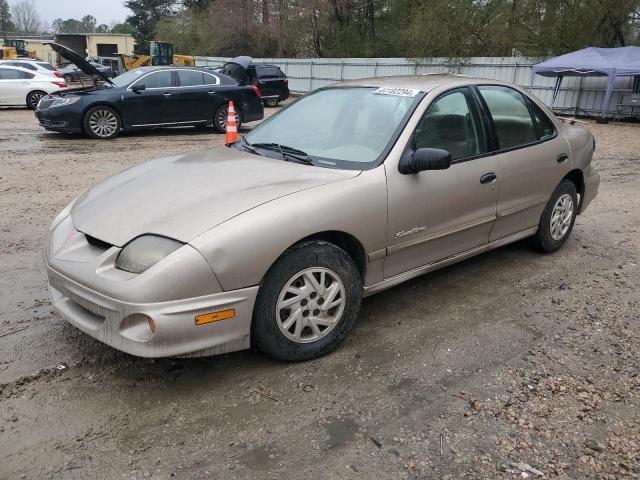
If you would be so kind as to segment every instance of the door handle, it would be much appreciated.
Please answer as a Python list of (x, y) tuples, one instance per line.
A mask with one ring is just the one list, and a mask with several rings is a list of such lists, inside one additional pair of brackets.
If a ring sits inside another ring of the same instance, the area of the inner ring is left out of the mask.
[(494, 172), (490, 172), (483, 175), (480, 179), (480, 183), (483, 184), (487, 184), (496, 181), (497, 177), (497, 176)]
[(213, 95), (215, 94), (215, 91), (208, 91), (208, 94)]
[(565, 153), (561, 153), (563, 154), (558, 155), (557, 160), (558, 163), (563, 163), (568, 160), (569, 156)]
[(164, 93), (163, 96), (168, 98), (169, 97), (173, 94), (169, 93)]

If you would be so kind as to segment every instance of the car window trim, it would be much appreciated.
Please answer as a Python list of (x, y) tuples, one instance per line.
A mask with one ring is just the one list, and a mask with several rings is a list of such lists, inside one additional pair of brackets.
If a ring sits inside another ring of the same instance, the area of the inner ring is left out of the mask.
[(480, 126), (484, 131), (487, 142), (487, 151), (470, 156), (457, 159), (451, 161), (452, 165), (463, 163), (492, 155), (493, 153), (490, 148), (489, 138), (482, 110), (477, 103), (474, 93), (470, 85), (455, 86), (441, 93), (436, 98), (435, 97), (421, 116), (416, 127), (412, 133), (404, 151), (409, 148), (415, 151), (414, 146), (415, 146), (414, 139), (415, 131), (429, 111), (432, 106), (443, 97), (456, 91), (463, 90), (467, 90), (472, 100), (472, 104), (475, 108), (480, 120), (481, 125)]
[(132, 87), (134, 86), (148, 76), (153, 75), (151, 74), (167, 71), (171, 74), (172, 79), (171, 86), (167, 87), (155, 87), (145, 88), (145, 91), (150, 90), (161, 90), (171, 88), (176, 88), (173, 72), (175, 72), (175, 69), (160, 69), (156, 70), (150, 71), (144, 74), (140, 77), (132, 82), (127, 88), (127, 90), (132, 91)]
[(493, 118), (487, 105), (479, 89), (479, 87), (489, 86), (507, 88), (519, 93), (524, 99), (530, 114), (537, 136), (537, 131), (535, 119), (532, 115), (528, 105), (529, 97), (516, 89), (507, 85), (487, 83), (488, 84), (478, 84), (470, 85), (470, 88), (475, 91), (481, 104), (486, 113), (490, 128), (495, 139), (494, 150), (490, 151), (488, 155), (494, 155), (506, 153), (533, 146), (555, 139), (558, 135), (558, 131), (556, 127), (553, 136), (548, 137), (524, 144), (502, 149), (499, 148), (499, 141)]

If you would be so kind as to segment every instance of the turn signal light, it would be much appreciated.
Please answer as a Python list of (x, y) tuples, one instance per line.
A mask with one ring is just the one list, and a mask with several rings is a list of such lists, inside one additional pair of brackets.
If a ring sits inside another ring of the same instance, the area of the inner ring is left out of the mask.
[(230, 309), (226, 310), (220, 311), (204, 314), (195, 317), (195, 325), (202, 325), (218, 321), (230, 319), (235, 316), (235, 309)]
[(257, 97), (261, 97), (261, 93), (260, 89), (256, 85), (252, 85), (252, 88)]

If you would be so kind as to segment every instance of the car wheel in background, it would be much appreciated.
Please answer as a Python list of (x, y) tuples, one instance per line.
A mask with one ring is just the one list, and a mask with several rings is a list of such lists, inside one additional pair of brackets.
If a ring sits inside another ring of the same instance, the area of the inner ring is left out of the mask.
[(73, 78), (71, 74), (65, 74), (64, 73), (63, 78), (65, 81), (65, 82), (70, 83), (73, 81)]
[(569, 180), (565, 179), (560, 183), (551, 196), (542, 214), (537, 232), (532, 238), (533, 246), (538, 250), (545, 253), (551, 253), (557, 251), (567, 240), (573, 228), (577, 214), (578, 206), (578, 199), (575, 184)]
[(36, 109), (39, 102), (43, 97), (47, 95), (47, 93), (43, 91), (33, 91), (28, 94), (26, 98), (26, 103), (29, 109), (35, 110)]
[(324, 355), (335, 349), (347, 335), (353, 326), (359, 310), (362, 293), (362, 279), (354, 262), (346, 252), (333, 244), (321, 241), (312, 241), (299, 244), (286, 251), (268, 272), (260, 288), (254, 309), (252, 329), (252, 339), (255, 346), (274, 358), (286, 361), (303, 361)]
[(86, 113), (83, 122), (84, 132), (92, 138), (101, 139), (110, 139), (114, 138), (119, 134), (121, 127), (121, 121), (117, 111), (107, 106), (101, 105), (91, 108)]
[[(214, 115), (213, 124), (216, 131), (220, 133), (226, 133), (226, 127), (228, 111), (228, 104), (224, 104), (218, 108)], [(236, 105), (236, 123), (238, 131), (239, 131), (241, 123), (240, 113), (239, 115), (238, 107)]]
[(275, 107), (278, 105), (279, 101), (278, 99), (265, 99), (265, 105), (269, 107)]

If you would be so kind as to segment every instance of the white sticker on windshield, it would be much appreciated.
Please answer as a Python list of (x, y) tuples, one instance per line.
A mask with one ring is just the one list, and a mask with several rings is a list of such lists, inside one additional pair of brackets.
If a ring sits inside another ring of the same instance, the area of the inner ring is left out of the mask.
[(374, 93), (382, 95), (388, 95), (408, 97), (415, 97), (421, 90), (415, 89), (404, 88), (388, 87), (379, 87)]

